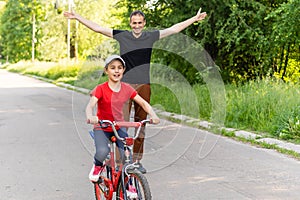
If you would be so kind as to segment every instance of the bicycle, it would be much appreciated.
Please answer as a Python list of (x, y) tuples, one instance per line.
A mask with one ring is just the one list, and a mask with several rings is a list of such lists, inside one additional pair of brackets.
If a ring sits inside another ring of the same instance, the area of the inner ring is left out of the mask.
[[(121, 200), (151, 200), (152, 198), (150, 189), (149, 184), (145, 176), (141, 172), (137, 170), (138, 166), (136, 163), (131, 163), (131, 151), (130, 147), (132, 146), (134, 141), (139, 135), (142, 126), (148, 123), (152, 123), (152, 120), (144, 120), (140, 122), (113, 122), (109, 120), (99, 120), (100, 127), (105, 128), (111, 126), (115, 135), (110, 138), (110, 152), (107, 158), (104, 162), (104, 167), (100, 173), (100, 177), (97, 182), (93, 182), (95, 195), (96, 200), (106, 199), (107, 200), (112, 200), (115, 192), (116, 199)], [(117, 164), (115, 158), (115, 151), (116, 143), (117, 139), (122, 141), (124, 143), (125, 161), (119, 165), (117, 170)], [(119, 136), (116, 130), (115, 126), (130, 128), (131, 127), (138, 128), (133, 137), (129, 137), (123, 138)]]

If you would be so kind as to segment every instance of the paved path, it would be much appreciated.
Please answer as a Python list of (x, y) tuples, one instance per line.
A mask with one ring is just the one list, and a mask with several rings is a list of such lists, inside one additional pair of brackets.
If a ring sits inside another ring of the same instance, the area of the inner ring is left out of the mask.
[[(0, 70), (0, 191), (0, 200), (93, 200), (92, 186), (86, 178), (91, 166), (93, 150), (93, 144), (87, 133), (89, 126), (84, 121), (84, 109), (89, 97), (85, 95), (54, 86), (37, 80)], [(146, 153), (143, 162), (149, 172), (147, 176), (151, 186), (154, 200), (177, 199), (181, 200), (198, 199), (299, 199), (300, 193), (300, 165), (299, 161), (276, 152), (244, 144), (200, 130), (163, 120), (159, 126), (149, 126), (147, 134)]]

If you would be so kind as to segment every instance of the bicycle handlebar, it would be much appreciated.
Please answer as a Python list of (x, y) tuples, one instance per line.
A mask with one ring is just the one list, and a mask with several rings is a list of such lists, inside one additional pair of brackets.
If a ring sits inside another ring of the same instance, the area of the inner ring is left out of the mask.
[[(120, 137), (115, 127), (117, 127), (116, 126), (129, 128), (130, 127), (138, 128), (133, 138), (134, 140), (139, 136), (141, 129), (142, 125), (144, 125), (148, 123), (151, 124), (153, 123), (152, 119), (148, 119), (138, 122), (116, 122), (108, 120), (99, 120), (100, 127), (103, 128), (108, 128), (106, 127), (111, 126), (116, 137), (118, 139), (124, 142), (125, 138)], [(89, 121), (88, 123), (90, 123)]]

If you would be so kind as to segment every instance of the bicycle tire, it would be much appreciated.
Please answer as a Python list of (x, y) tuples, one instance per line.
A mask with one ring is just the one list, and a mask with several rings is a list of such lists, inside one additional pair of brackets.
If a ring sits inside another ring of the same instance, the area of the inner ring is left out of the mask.
[(124, 181), (125, 188), (128, 188), (128, 185), (131, 184), (136, 190), (137, 194), (137, 198), (132, 198), (126, 197), (125, 198), (122, 184), (123, 186), (121, 177), (117, 187), (116, 198), (118, 200), (151, 200), (152, 198), (149, 184), (146, 178), (142, 173), (137, 170), (135, 170), (131, 172), (130, 171), (129, 176), (123, 175), (125, 176)]
[(106, 199), (104, 195), (101, 191), (99, 185), (96, 183), (94, 183), (94, 187), (95, 197), (96, 200), (101, 200)]
[(98, 181), (93, 183), (94, 187), (95, 199), (98, 200), (112, 199), (113, 193), (113, 187), (110, 179), (111, 173), (111, 168), (107, 166), (106, 167), (106, 171), (102, 173)]

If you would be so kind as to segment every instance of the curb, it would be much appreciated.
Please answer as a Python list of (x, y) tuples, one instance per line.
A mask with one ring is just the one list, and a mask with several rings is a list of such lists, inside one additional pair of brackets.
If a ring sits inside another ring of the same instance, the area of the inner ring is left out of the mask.
[[(279, 148), (296, 152), (296, 153), (300, 154), (300, 145), (271, 138), (264, 137), (261, 135), (254, 133), (242, 130), (238, 130), (231, 128), (222, 127), (219, 129), (226, 131), (226, 132), (230, 132), (234, 134), (234, 137), (238, 137), (243, 138), (247, 140), (253, 140), (257, 142), (258, 143), (265, 143), (271, 145), (275, 145)], [(201, 120), (182, 115), (171, 113), (169, 113), (165, 111), (156, 110), (157, 114), (166, 118), (175, 120), (183, 122), (188, 125), (192, 125), (199, 128), (200, 129), (211, 130), (214, 128), (212, 123), (211, 123), (207, 121), (201, 121)]]

